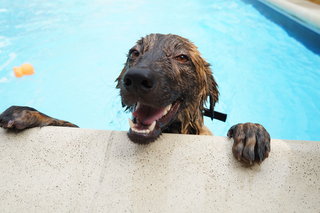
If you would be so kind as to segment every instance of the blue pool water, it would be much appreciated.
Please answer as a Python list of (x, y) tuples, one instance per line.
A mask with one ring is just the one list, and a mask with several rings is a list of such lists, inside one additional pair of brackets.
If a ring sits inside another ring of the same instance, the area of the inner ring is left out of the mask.
[[(227, 123), (206, 119), (206, 125), (217, 135), (225, 135), (231, 125), (241, 122), (257, 122), (263, 124), (269, 131), (273, 138), (311, 140), (320, 140), (320, 59), (319, 55), (261, 12), (249, 1), (233, 0), (197, 1), (179, 0), (175, 1), (163, 0), (152, 1), (142, 0), (95, 0), (91, 1), (59, 0), (55, 1), (25, 0), (18, 1), (0, 0), (0, 112), (12, 105), (26, 105), (34, 107), (46, 114), (73, 122), (84, 128), (128, 130), (127, 118), (131, 116), (121, 108), (120, 98), (114, 82), (126, 59), (126, 53), (136, 40), (145, 35), (153, 32), (178, 34), (192, 40), (199, 48), (203, 55), (211, 64), (220, 89), (220, 100), (216, 107), (218, 111), (228, 113)], [(17, 79), (13, 76), (12, 68), (25, 62), (33, 63), (37, 74)]]

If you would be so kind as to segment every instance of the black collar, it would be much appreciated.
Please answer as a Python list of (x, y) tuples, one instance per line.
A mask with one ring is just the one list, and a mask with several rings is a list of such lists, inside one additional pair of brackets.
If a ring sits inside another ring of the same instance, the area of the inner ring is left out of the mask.
[(211, 118), (211, 120), (215, 119), (225, 122), (227, 118), (227, 114), (222, 113), (215, 111), (207, 109), (204, 109), (203, 115)]

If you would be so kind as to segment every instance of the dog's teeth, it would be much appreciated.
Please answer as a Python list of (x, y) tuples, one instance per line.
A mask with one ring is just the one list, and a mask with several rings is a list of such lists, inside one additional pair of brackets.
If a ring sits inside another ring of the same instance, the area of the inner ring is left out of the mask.
[(150, 132), (150, 130), (146, 129), (147, 130), (142, 130), (144, 134), (149, 134)]
[[(154, 129), (156, 122), (154, 121), (150, 126), (148, 129), (145, 129), (141, 130), (136, 128), (136, 123), (135, 125), (131, 119), (128, 119), (130, 128), (131, 128), (131, 130), (137, 133), (144, 134), (148, 134)], [(152, 128), (152, 129), (150, 128), (151, 126)]]
[(150, 132), (150, 130), (149, 129), (141, 130), (135, 128), (131, 128), (132, 131), (142, 134), (149, 134)]
[(172, 105), (171, 103), (170, 106), (169, 104), (166, 108), (168, 112), (171, 108), (172, 106)]
[(167, 106), (164, 110), (163, 117), (165, 115), (170, 111), (172, 104), (171, 104)]
[(137, 110), (140, 106), (140, 102), (137, 102), (135, 110), (136, 109)]
[(153, 121), (153, 122), (148, 128), (149, 131), (153, 131), (155, 127), (156, 123), (156, 121)]
[(134, 128), (134, 124), (132, 120), (130, 119), (128, 119), (130, 128), (133, 129)]

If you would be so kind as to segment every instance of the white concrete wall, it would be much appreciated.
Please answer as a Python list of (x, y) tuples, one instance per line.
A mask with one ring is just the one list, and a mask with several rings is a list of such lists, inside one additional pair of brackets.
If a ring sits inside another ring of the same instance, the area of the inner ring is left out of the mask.
[(164, 134), (157, 142), (147, 145), (137, 145), (128, 140), (125, 132), (81, 129), (57, 127), (44, 127), (31, 129), (18, 134), (0, 130), (0, 212), (320, 212), (320, 142), (272, 140), (272, 151), (269, 158), (260, 165), (248, 169), (232, 158), (231, 150), (232, 142), (225, 137)]
[(261, 2), (284, 14), (303, 25), (320, 34), (320, 5), (311, 2), (306, 0), (258, 0)]

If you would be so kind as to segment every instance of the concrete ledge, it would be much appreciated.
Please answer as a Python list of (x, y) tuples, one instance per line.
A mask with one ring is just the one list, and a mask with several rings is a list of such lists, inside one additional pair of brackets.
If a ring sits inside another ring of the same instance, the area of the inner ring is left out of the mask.
[(320, 5), (311, 2), (306, 0), (258, 0), (261, 2), (271, 7), (281, 13), (298, 22), (308, 28), (320, 34)]
[(165, 212), (318, 212), (320, 208), (320, 142), (272, 140), (272, 154), (261, 166), (257, 165), (251, 168), (246, 168), (233, 159), (231, 152), (232, 142), (225, 137), (164, 134), (157, 142), (145, 146), (134, 144), (127, 139), (125, 132), (52, 127), (30, 129), (19, 134), (0, 131), (0, 212)]

